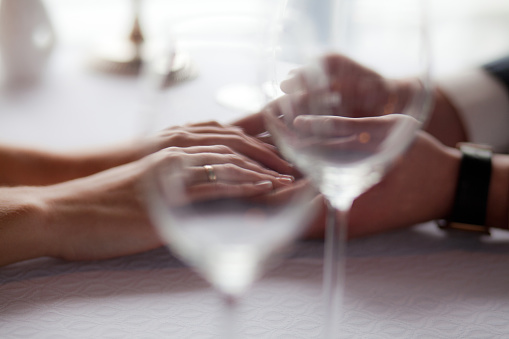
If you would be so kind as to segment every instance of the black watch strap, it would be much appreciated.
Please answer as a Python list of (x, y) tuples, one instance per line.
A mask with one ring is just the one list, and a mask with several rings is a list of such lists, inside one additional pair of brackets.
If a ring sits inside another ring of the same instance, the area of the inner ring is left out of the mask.
[(445, 228), (452, 228), (473, 231), (479, 231), (485, 233), (489, 233), (489, 229), (486, 225), (487, 203), (488, 198), (492, 167), (492, 153), (490, 148), (483, 145), (479, 145), (466, 143), (462, 143), (458, 145), (462, 153), (462, 156), (455, 199), (451, 215)]

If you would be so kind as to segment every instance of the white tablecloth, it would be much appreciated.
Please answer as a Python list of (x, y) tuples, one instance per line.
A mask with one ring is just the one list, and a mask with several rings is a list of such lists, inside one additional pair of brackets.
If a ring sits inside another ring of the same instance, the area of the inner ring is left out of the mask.
[[(409, 229), (349, 242), (346, 270), (344, 317), (338, 338), (507, 338), (509, 331), (509, 235), (501, 231), (483, 240), (467, 237), (449, 237), (429, 223)], [(0, 338), (220, 338), (221, 312), (221, 298), (198, 276), (162, 248), (147, 253), (105, 261), (72, 263), (51, 259), (38, 259), (9, 266), (0, 270)], [(323, 323), (321, 291), (322, 242), (300, 242), (290, 257), (266, 275), (241, 301), (238, 318), (243, 338), (319, 338)]]

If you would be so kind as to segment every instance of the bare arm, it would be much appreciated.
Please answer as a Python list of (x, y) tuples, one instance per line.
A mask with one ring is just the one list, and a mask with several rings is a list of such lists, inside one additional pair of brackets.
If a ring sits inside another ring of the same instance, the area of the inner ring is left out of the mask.
[(22, 185), (33, 186), (49, 185), (74, 179), (86, 176), (139, 159), (143, 154), (130, 145), (126, 144), (117, 147), (113, 147), (94, 150), (73, 152), (53, 152), (30, 148), (26, 148), (6, 145), (0, 145), (0, 162), (2, 170), (0, 172), (0, 186), (18, 186)]
[(439, 88), (435, 88), (434, 93), (434, 106), (427, 124), (425, 130), (445, 145), (453, 148), (459, 142), (469, 141), (466, 130), (457, 110), (454, 106), (442, 92)]
[[(425, 133), (421, 132), (414, 143), (405, 156), (401, 158), (379, 183), (358, 198), (354, 203), (350, 216), (349, 237), (353, 238), (382, 232), (433, 220), (447, 218), (450, 214), (453, 206), (461, 157), (460, 151), (454, 148), (447, 147)], [(508, 229), (509, 191), (509, 156), (497, 154), (493, 157), (492, 177), (489, 191), (487, 217), (486, 224), (490, 227)], [(322, 237), (324, 232), (325, 213), (315, 221), (308, 233), (309, 237)]]
[(37, 185), (49, 185), (87, 176), (140, 159), (147, 155), (168, 147), (187, 147), (201, 145), (225, 145), (253, 159), (268, 168), (273, 169), (281, 173), (291, 173), (292, 169), (287, 162), (279, 157), (274, 147), (243, 133), (238, 127), (224, 126), (214, 122), (206, 122), (198, 124), (171, 127), (163, 130), (156, 134), (142, 139), (113, 146), (87, 150), (82, 150), (71, 152), (53, 152), (5, 145), (0, 147), (0, 186)]
[[(203, 199), (204, 196), (218, 198), (259, 195), (290, 184), (293, 180), (265, 168), (256, 162), (224, 146), (196, 146), (184, 148), (167, 148), (139, 160), (85, 177), (47, 186), (32, 186), (0, 187), (0, 266), (23, 260), (44, 256), (58, 257), (69, 260), (80, 260), (103, 259), (137, 253), (159, 247), (161, 243), (148, 218), (139, 190), (147, 175), (166, 166), (194, 166), (193, 170), (184, 172), (194, 175), (186, 184), (194, 199)], [(207, 164), (213, 165), (218, 176), (217, 182), (210, 182), (205, 171), (202, 167)]]
[(45, 229), (47, 212), (47, 208), (38, 193), (39, 188), (33, 187), (0, 187), (0, 266), (10, 263), (29, 259), (46, 255), (47, 233)]

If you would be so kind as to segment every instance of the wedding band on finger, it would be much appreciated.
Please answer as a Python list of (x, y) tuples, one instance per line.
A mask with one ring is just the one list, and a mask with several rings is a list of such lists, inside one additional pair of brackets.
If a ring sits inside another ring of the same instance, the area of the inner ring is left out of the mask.
[(209, 182), (215, 182), (217, 181), (217, 177), (215, 172), (213, 166), (209, 165), (203, 165), (204, 170), (205, 169), (207, 176)]

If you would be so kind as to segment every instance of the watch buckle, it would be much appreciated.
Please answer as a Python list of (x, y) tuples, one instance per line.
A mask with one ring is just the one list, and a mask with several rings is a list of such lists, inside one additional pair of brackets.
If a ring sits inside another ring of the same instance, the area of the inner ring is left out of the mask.
[(437, 220), (437, 224), (440, 229), (445, 230), (447, 231), (452, 230), (464, 231), (474, 233), (481, 235), (490, 235), (490, 232), (489, 227), (482, 225), (470, 224), (466, 223), (454, 222), (449, 222), (445, 220)]

